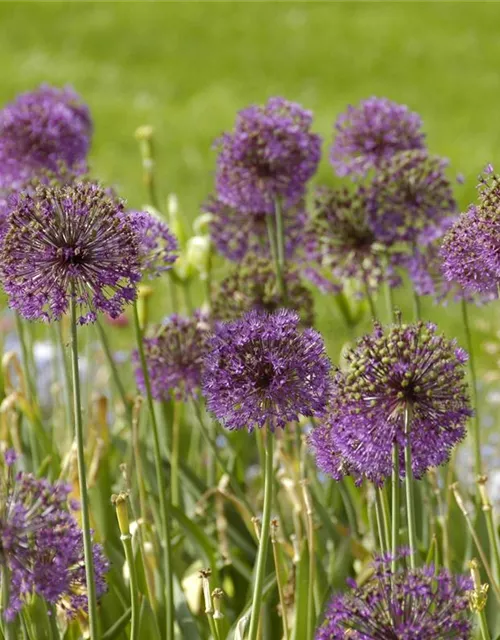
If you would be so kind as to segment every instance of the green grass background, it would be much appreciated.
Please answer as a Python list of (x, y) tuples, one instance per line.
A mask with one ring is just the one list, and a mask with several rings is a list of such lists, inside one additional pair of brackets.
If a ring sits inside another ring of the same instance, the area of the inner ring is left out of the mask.
[[(451, 159), (453, 172), (465, 174), (466, 184), (456, 190), (462, 207), (475, 198), (476, 177), (484, 165), (499, 158), (500, 42), (498, 35), (500, 5), (488, 3), (173, 3), (4, 3), (0, 4), (1, 25), (0, 52), (1, 70), (0, 103), (45, 81), (59, 85), (71, 83), (91, 106), (96, 126), (91, 160), (94, 171), (105, 182), (114, 184), (133, 207), (145, 203), (137, 145), (133, 135), (137, 126), (148, 122), (156, 128), (158, 158), (158, 177), (162, 193), (177, 192), (186, 219), (196, 217), (200, 204), (212, 189), (215, 155), (211, 147), (214, 138), (231, 126), (236, 112), (251, 102), (264, 102), (269, 95), (282, 95), (303, 104), (315, 112), (315, 129), (323, 135), (325, 152), (316, 181), (332, 182), (334, 178), (327, 159), (333, 120), (346, 105), (372, 95), (386, 96), (422, 113), (430, 149)], [(428, 314), (444, 321), (449, 331), (460, 333), (458, 309), (452, 306), (443, 311), (427, 303)]]
[(2, 35), (0, 42), (1, 79), (0, 102), (4, 102), (44, 81), (56, 84), (72, 83), (90, 105), (95, 121), (95, 137), (92, 155), (93, 169), (103, 179), (117, 185), (134, 206), (141, 204), (143, 197), (134, 131), (142, 123), (152, 123), (157, 131), (160, 175), (164, 191), (177, 191), (187, 215), (193, 216), (212, 185), (214, 154), (210, 146), (215, 137), (232, 124), (236, 110), (279, 93), (315, 111), (315, 129), (325, 137), (325, 153), (319, 176), (324, 182), (332, 179), (326, 153), (334, 117), (349, 103), (374, 94), (406, 103), (422, 114), (431, 149), (452, 159), (453, 166), (469, 178), (463, 201), (472, 198), (476, 175), (487, 161), (495, 161), (500, 141), (499, 117), (500, 5), (472, 3), (316, 3), (89, 3), (1, 3), (0, 8)]

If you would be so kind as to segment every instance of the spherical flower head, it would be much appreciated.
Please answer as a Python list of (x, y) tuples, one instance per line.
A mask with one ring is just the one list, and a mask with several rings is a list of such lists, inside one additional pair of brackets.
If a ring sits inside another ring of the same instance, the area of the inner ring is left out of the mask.
[[(217, 251), (226, 258), (235, 262), (239, 262), (249, 254), (270, 258), (271, 254), (267, 225), (269, 213), (262, 212), (249, 215), (245, 212), (227, 205), (211, 196), (204, 205), (204, 211), (211, 215), (210, 234)], [(293, 258), (302, 241), (307, 216), (306, 215), (303, 200), (295, 205), (286, 209), (282, 212), (284, 232), (285, 256), (289, 259)]]
[(491, 168), (480, 178), (479, 191), (479, 205), (471, 206), (466, 212), (461, 214), (444, 239), (440, 252), (445, 277), (451, 282), (457, 283), (469, 294), (480, 293), (491, 297), (496, 296), (500, 282), (500, 181)]
[(154, 215), (144, 211), (130, 211), (128, 214), (130, 224), (137, 234), (139, 239), (139, 252), (141, 264), (141, 268), (143, 275), (150, 278), (154, 278), (171, 269), (177, 257), (177, 251), (178, 247), (176, 238), (170, 231), (167, 224)]
[(397, 286), (402, 282), (394, 270), (402, 254), (378, 239), (367, 218), (369, 195), (365, 187), (358, 187), (351, 191), (344, 189), (331, 189), (322, 187), (316, 190), (313, 213), (306, 229), (304, 244), (309, 266), (304, 273), (321, 289), (327, 292), (339, 292), (346, 288), (353, 288), (360, 297), (365, 296), (367, 288), (370, 293), (375, 293), (385, 280), (392, 288)]
[(303, 285), (297, 271), (288, 269), (284, 275), (287, 292), (286, 300), (284, 301), (276, 276), (273, 264), (267, 259), (250, 255), (237, 267), (214, 289), (212, 296), (211, 309), (213, 317), (220, 321), (229, 321), (236, 320), (247, 312), (253, 309), (272, 313), (281, 308), (288, 308), (296, 311), (299, 315), (302, 326), (312, 326), (314, 322), (314, 303), (312, 295)]
[(278, 198), (286, 208), (296, 203), (304, 194), (307, 182), (315, 173), (321, 154), (321, 138), (311, 132), (312, 114), (297, 104), (278, 97), (273, 97), (263, 106), (253, 105), (239, 112), (232, 132), (223, 134), (216, 143), (219, 153), (217, 161), (216, 186), (218, 197), (220, 201), (245, 213), (272, 213)]
[(300, 415), (313, 417), (322, 413), (327, 403), (330, 386), (330, 364), (321, 335), (311, 329), (299, 330), (299, 317), (295, 312), (283, 309), (271, 314), (251, 310), (242, 319), (229, 323), (218, 323), (209, 344), (203, 379), (203, 389), (208, 408), (225, 427), (232, 430), (267, 426), (272, 430), (299, 419)]
[(379, 640), (444, 640), (450, 638), (457, 640), (470, 640), (473, 632), (468, 593), (473, 588), (472, 581), (466, 577), (453, 575), (444, 569), (438, 570), (431, 564), (414, 570), (401, 569), (393, 573), (388, 558), (376, 561), (372, 577), (361, 588), (354, 585), (345, 593), (334, 595), (327, 607), (324, 623), (316, 630), (315, 640)]
[(335, 136), (330, 155), (330, 161), (336, 172), (340, 177), (352, 174), (366, 174), (369, 169), (378, 167), (381, 163), (399, 152), (425, 148), (425, 136), (421, 131), (422, 122), (419, 115), (410, 111), (408, 107), (385, 98), (373, 97), (360, 102), (358, 106), (349, 106), (346, 111), (339, 116), (334, 126)]
[(395, 443), (399, 445), (401, 456), (400, 473), (404, 475), (403, 452), (407, 437), (405, 433), (405, 416), (409, 423), (409, 440), (411, 445), (413, 474), (419, 479), (428, 468), (437, 466), (447, 461), (454, 446), (464, 438), (467, 419), (472, 415), (465, 377), (465, 365), (468, 356), (455, 342), (440, 335), (434, 325), (420, 322), (412, 325), (396, 325), (385, 331), (377, 324), (373, 333), (360, 339), (355, 347), (345, 354), (346, 370), (336, 372), (328, 415), (324, 420), (319, 431), (313, 433), (310, 441), (321, 469), (336, 478), (351, 472), (359, 480), (365, 477), (380, 485), (392, 472), (392, 450)]
[(439, 232), (445, 219), (456, 214), (456, 205), (451, 184), (444, 173), (448, 161), (436, 156), (430, 156), (424, 151), (409, 151), (397, 154), (385, 162), (376, 173), (372, 181), (368, 211), (370, 225), (379, 239), (389, 242), (399, 242), (426, 243), (434, 239)]
[[(1, 485), (0, 534), (0, 562), (6, 564), (9, 572), (9, 604), (4, 614), (7, 620), (13, 620), (33, 594), (37, 594), (72, 616), (81, 611), (87, 611), (86, 581), (82, 533), (75, 519), (68, 509), (68, 495), (71, 487), (61, 483), (52, 484), (47, 481), (22, 472), (15, 474), (14, 469), (15, 457), (10, 451), (5, 453), (5, 465)], [(106, 590), (105, 575), (108, 569), (108, 564), (99, 545), (93, 545), (94, 567), (97, 595), (101, 595)]]
[(123, 211), (123, 205), (104, 191), (97, 183), (84, 182), (61, 187), (38, 186), (33, 194), (25, 192), (15, 197), (10, 213), (6, 232), (0, 251), (0, 277), (12, 307), (27, 319), (58, 320), (67, 310), (71, 296), (77, 306), (80, 323), (93, 322), (99, 310), (113, 317), (119, 316), (125, 305), (136, 298), (136, 285), (141, 276), (138, 238)]
[[(162, 326), (157, 328), (154, 337), (148, 337), (144, 339), (144, 346), (153, 397), (157, 401), (168, 400), (173, 396), (181, 401), (198, 396), (201, 387), (203, 366), (210, 332), (209, 318), (206, 314), (197, 310), (192, 316), (186, 317), (175, 314), (168, 317)], [(144, 376), (137, 351), (132, 353), (132, 362), (136, 365), (135, 374), (137, 384), (143, 394), (145, 390)]]
[(89, 110), (77, 93), (69, 87), (61, 89), (43, 85), (37, 90), (19, 95), (15, 101), (4, 108), (0, 113), (0, 187), (5, 188), (18, 188), (34, 178), (40, 178), (47, 173), (58, 175), (62, 168), (76, 175), (87, 172), (86, 162), (93, 128)]

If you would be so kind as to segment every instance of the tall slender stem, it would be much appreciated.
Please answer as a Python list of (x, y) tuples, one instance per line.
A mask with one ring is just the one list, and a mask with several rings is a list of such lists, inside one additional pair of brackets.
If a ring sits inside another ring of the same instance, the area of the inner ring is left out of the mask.
[(90, 518), (86, 476), (84, 441), (80, 383), (78, 361), (76, 293), (73, 285), (70, 300), (71, 332), (71, 359), (73, 384), (74, 420), (74, 429), (76, 440), (78, 472), (81, 500), (82, 531), (83, 537), (88, 605), (90, 640), (97, 640), (99, 632), (97, 613), (97, 600), (94, 573)]
[(414, 289), (413, 290), (413, 294), (414, 310), (415, 318), (417, 321), (421, 319), (421, 304), (419, 295), (418, 295)]
[(368, 302), (373, 322), (377, 320), (377, 313), (375, 305), (370, 291), (367, 274), (365, 272), (363, 279), (363, 283), (365, 291), (365, 296)]
[(393, 443), (392, 464), (392, 515), (391, 544), (392, 566), (392, 572), (395, 573), (397, 568), (397, 552), (399, 545), (400, 511), (400, 475), (399, 452), (399, 447), (397, 442)]
[(483, 472), (481, 453), (480, 428), (480, 421), (477, 382), (473, 344), (470, 327), (467, 303), (463, 298), (461, 304), (463, 323), (469, 359), (469, 368), (472, 392), (473, 405), (475, 413), (472, 420), (473, 426), (472, 434), (473, 438), (474, 457), (475, 465), (475, 474), (480, 477)]
[(7, 621), (5, 617), (5, 613), (8, 607), (10, 598), (9, 594), (10, 574), (9, 569), (6, 563), (4, 562), (1, 570), (2, 586), (2, 628), (4, 640), (13, 640), (14, 637), (13, 634), (12, 626), (9, 621)]
[(174, 611), (171, 542), (170, 517), (169, 511), (170, 497), (170, 488), (164, 484), (162, 469), (162, 462), (159, 432), (151, 390), (150, 379), (144, 349), (142, 329), (140, 325), (137, 302), (134, 302), (134, 322), (136, 338), (146, 392), (146, 399), (152, 427), (156, 476), (160, 505), (160, 515), (162, 530), (162, 545), (164, 549), (164, 568), (166, 611), (166, 640), (174, 640)]
[(280, 261), (277, 247), (278, 243), (276, 236), (275, 223), (275, 218), (271, 215), (266, 215), (266, 221), (271, 254), (274, 263), (276, 276), (279, 288), (284, 301), (286, 302), (287, 298), (287, 291), (282, 268), (282, 264)]
[(382, 555), (385, 555), (387, 551), (386, 540), (383, 527), (383, 522), (380, 502), (378, 490), (375, 486), (374, 491), (375, 491), (373, 503), (374, 502), (375, 511), (377, 526), (377, 530), (379, 539), (380, 551)]
[(405, 463), (406, 506), (408, 525), (408, 531), (410, 554), (410, 565), (412, 569), (416, 569), (416, 552), (417, 548), (416, 535), (416, 528), (414, 504), (414, 483), (412, 466), (411, 447), (410, 432), (411, 434), (411, 408), (406, 404), (404, 414), (405, 451), (404, 455)]
[(74, 422), (74, 419), (72, 413), (71, 390), (71, 373), (66, 353), (66, 349), (63, 330), (62, 321), (57, 323), (57, 339), (59, 347), (61, 363), (63, 372), (63, 380), (65, 404), (66, 418), (68, 422), (67, 430), (72, 430)]
[(260, 536), (252, 602), (252, 608), (249, 635), (249, 640), (256, 640), (259, 624), (262, 601), (262, 596), (270, 531), (270, 520), (272, 504), (273, 464), (273, 435), (269, 429), (266, 434), (265, 457), (264, 492), (264, 500), (261, 533)]
[(128, 419), (131, 421), (131, 414), (132, 412), (130, 404), (127, 398), (125, 389), (119, 375), (118, 370), (109, 345), (106, 334), (99, 320), (97, 320), (96, 323), (100, 341), (107, 359), (113, 381), (121, 400)]
[(37, 418), (37, 408), (35, 405), (35, 400), (36, 396), (33, 381), (30, 372), (28, 350), (22, 320), (18, 313), (15, 313), (16, 327), (21, 349), (21, 363), (27, 396), (27, 398), (32, 414), (32, 422), (29, 426), (29, 431), (28, 435), (30, 442), (30, 449), (33, 466), (36, 470), (39, 467), (40, 461), (34, 422)]

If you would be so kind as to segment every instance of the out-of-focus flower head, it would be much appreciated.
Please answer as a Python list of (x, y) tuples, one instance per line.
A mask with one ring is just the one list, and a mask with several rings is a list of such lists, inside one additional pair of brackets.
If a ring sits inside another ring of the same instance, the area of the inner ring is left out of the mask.
[(296, 270), (287, 270), (284, 275), (287, 291), (286, 302), (279, 289), (274, 267), (268, 259), (248, 255), (246, 259), (218, 284), (213, 293), (211, 307), (213, 316), (216, 320), (225, 321), (235, 320), (251, 310), (255, 309), (272, 313), (281, 308), (288, 308), (296, 311), (300, 315), (302, 326), (312, 326), (314, 322), (314, 303), (312, 295), (304, 286)]
[[(210, 232), (212, 240), (218, 252), (231, 261), (240, 262), (248, 253), (270, 258), (271, 256), (267, 224), (267, 218), (270, 214), (263, 212), (250, 215), (240, 210), (227, 205), (211, 196), (204, 205), (204, 210), (213, 216), (210, 223)], [(283, 212), (285, 255), (291, 260), (302, 242), (306, 218), (304, 204), (301, 200), (296, 205), (286, 208)]]
[(311, 132), (312, 114), (297, 104), (278, 97), (273, 97), (263, 106), (252, 105), (238, 113), (233, 131), (222, 135), (215, 143), (219, 152), (217, 160), (216, 183), (217, 196), (220, 201), (244, 213), (273, 213), (278, 198), (285, 209), (297, 203), (304, 194), (308, 180), (314, 175), (321, 155), (321, 138)]
[(408, 107), (385, 98), (373, 97), (360, 102), (358, 106), (349, 106), (346, 111), (339, 116), (335, 124), (335, 137), (330, 153), (330, 161), (339, 177), (351, 174), (366, 174), (369, 169), (376, 168), (382, 163), (397, 153), (404, 151), (425, 148), (425, 136), (421, 130), (422, 123), (419, 115), (410, 111)]
[(168, 225), (156, 216), (145, 211), (129, 211), (128, 215), (131, 226), (136, 231), (139, 241), (139, 253), (141, 264), (141, 269), (144, 276), (151, 278), (157, 277), (171, 268), (177, 257), (177, 241), (170, 231)]
[[(156, 328), (154, 337), (148, 337), (144, 339), (144, 346), (153, 397), (157, 400), (170, 400), (173, 394), (177, 399), (185, 399), (197, 396), (200, 390), (204, 360), (207, 350), (207, 343), (210, 332), (209, 317), (201, 311), (195, 311), (193, 315), (188, 317), (180, 316), (176, 314), (169, 316), (161, 326)], [(145, 381), (138, 353), (134, 351), (132, 355), (133, 362), (136, 367), (135, 374), (137, 383), (142, 392), (145, 393)]]
[(87, 172), (87, 156), (90, 146), (93, 126), (89, 110), (78, 94), (70, 86), (62, 89), (43, 85), (34, 91), (22, 94), (0, 112), (0, 189), (18, 189), (34, 179), (41, 179), (48, 175), (57, 176), (63, 173), (75, 176)]

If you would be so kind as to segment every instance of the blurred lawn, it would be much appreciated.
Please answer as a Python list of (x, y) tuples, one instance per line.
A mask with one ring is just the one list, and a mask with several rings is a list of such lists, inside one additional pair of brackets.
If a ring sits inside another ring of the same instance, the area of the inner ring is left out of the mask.
[[(264, 101), (269, 95), (280, 94), (304, 104), (316, 114), (315, 128), (325, 137), (325, 152), (330, 139), (332, 122), (346, 104), (374, 94), (406, 103), (422, 114), (431, 149), (452, 159), (453, 171), (466, 175), (466, 185), (458, 190), (462, 206), (474, 198), (475, 178), (485, 163), (499, 158), (500, 128), (498, 124), (500, 39), (498, 35), (500, 5), (477, 3), (365, 3), (328, 4), (104, 3), (75, 4), (0, 4), (0, 17), (2, 25), (0, 101), (9, 101), (18, 92), (30, 89), (45, 81), (56, 84), (72, 83), (90, 104), (97, 127), (91, 160), (96, 174), (105, 181), (116, 185), (134, 207), (144, 202), (139, 159), (133, 134), (138, 124), (151, 123), (157, 131), (158, 169), (163, 193), (177, 191), (183, 212), (191, 219), (211, 189), (214, 158), (211, 143), (222, 130), (231, 126), (236, 111), (249, 103)], [(458, 310), (453, 306), (444, 312), (428, 304), (429, 315), (447, 316), (448, 330), (460, 332)], [(318, 179), (324, 181), (334, 180), (325, 154)]]

